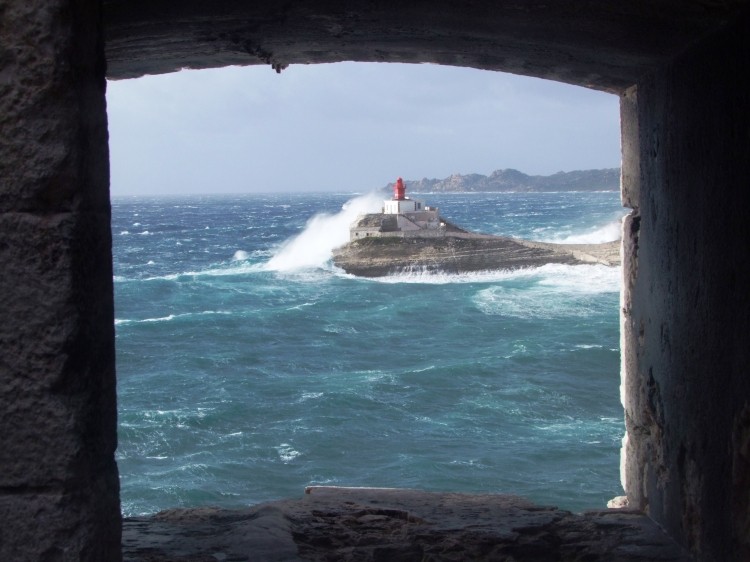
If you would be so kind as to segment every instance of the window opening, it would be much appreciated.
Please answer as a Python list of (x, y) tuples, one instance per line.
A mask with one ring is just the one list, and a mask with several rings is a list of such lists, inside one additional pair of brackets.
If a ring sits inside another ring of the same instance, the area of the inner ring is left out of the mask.
[[(110, 84), (120, 447), (118, 451), (124, 513), (131, 515), (184, 505), (238, 505), (297, 495), (309, 484), (397, 486), (437, 490), (513, 493), (572, 509), (597, 506), (618, 493), (619, 440), (624, 430), (619, 402), (618, 271), (608, 267), (550, 265), (531, 271), (429, 276), (417, 271), (375, 281), (344, 276), (319, 256), (330, 250), (333, 230), (347, 229), (351, 218), (342, 207), (363, 202), (352, 191), (368, 192), (402, 175), (413, 181), (430, 174), (443, 179), (440, 189), (422, 179), (419, 198), (468, 230), (550, 242), (593, 243), (612, 236), (623, 213), (617, 192), (602, 190), (575, 193), (457, 192), (445, 187), (512, 168), (505, 151), (493, 148), (498, 163), (481, 170), (470, 150), (459, 174), (440, 172), (443, 158), (425, 157), (435, 172), (404, 173), (423, 138), (402, 107), (421, 99), (438, 105), (445, 118), (422, 125), (439, 142), (466, 144), (465, 126), (481, 137), (470, 106), (480, 103), (486, 121), (494, 109), (504, 126), (483, 139), (499, 141), (517, 126), (523, 139), (534, 127), (539, 138), (559, 135), (559, 142), (582, 136), (579, 130), (558, 131), (541, 119), (547, 108), (519, 120), (499, 103), (501, 87), (463, 105), (434, 91), (434, 81), (403, 88), (405, 101), (384, 98), (401, 125), (391, 128), (361, 110), (371, 104), (321, 106), (329, 121), (339, 111), (354, 152), (325, 149), (340, 131), (311, 133), (297, 145), (303, 126), (287, 136), (288, 146), (264, 177), (259, 146), (274, 143), (269, 116), (241, 108), (282, 85), (273, 102), (288, 112), (297, 104), (309, 112), (315, 100), (294, 101), (304, 88), (283, 84), (295, 66), (255, 92), (240, 68), (213, 72), (230, 84), (231, 95), (201, 88), (184, 102), (199, 117), (185, 131), (164, 107), (152, 114), (149, 107), (185, 76), (144, 78), (145, 95), (124, 82)], [(308, 178), (312, 191), (289, 193), (287, 167), (316, 171), (323, 167), (329, 179), (324, 186)], [(394, 151), (374, 154), (363, 136), (368, 126)], [(305, 267), (268, 266), (287, 252), (291, 261), (310, 260)], [(382, 171), (383, 182), (355, 179), (357, 169), (366, 177), (371, 165)], [(607, 109), (617, 122), (617, 99), (609, 95)], [(383, 208), (384, 190), (369, 201), (377, 211)], [(321, 79), (316, 103), (332, 92)], [(352, 69), (360, 79), (366, 65), (332, 65)], [(141, 128), (136, 140), (125, 139), (130, 125)], [(540, 100), (549, 83), (536, 81)], [(537, 161), (550, 155), (532, 145)], [(354, 153), (354, 169), (342, 164)], [(604, 167), (572, 164), (568, 169)]]

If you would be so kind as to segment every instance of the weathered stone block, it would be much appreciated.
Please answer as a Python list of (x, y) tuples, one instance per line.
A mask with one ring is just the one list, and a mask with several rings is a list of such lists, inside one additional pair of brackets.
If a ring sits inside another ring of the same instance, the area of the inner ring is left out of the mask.
[(118, 501), (107, 491), (117, 484), (116, 474), (110, 473), (99, 478), (86, 482), (86, 487), (76, 491), (67, 492), (41, 490), (0, 496), (0, 560), (7, 561), (103, 562), (117, 562), (121, 557), (120, 550), (121, 526)]
[(736, 78), (745, 72), (750, 54), (747, 32), (750, 21), (746, 14), (718, 34), (697, 43), (672, 62), (638, 82), (638, 116), (641, 186), (636, 276), (628, 285), (630, 304), (627, 339), (626, 420), (630, 437), (627, 456), (628, 495), (635, 507), (642, 507), (700, 560), (749, 560), (747, 479), (736, 472), (748, 466), (743, 416), (750, 398), (750, 379), (746, 371), (750, 360), (750, 262), (747, 258), (750, 223), (747, 218), (750, 165), (750, 107), (746, 91), (736, 87)]
[(46, 486), (80, 478), (87, 478), (113, 457), (116, 441), (112, 276), (108, 250), (109, 238), (109, 216), (66, 213), (40, 216), (23, 213), (0, 214), (0, 262), (3, 266), (0, 282), (0, 315), (4, 320), (0, 325), (0, 431), (3, 436), (3, 446), (0, 450), (0, 487)]
[(491, 562), (497, 561), (536, 562), (544, 560), (627, 562), (687, 562), (689, 558), (659, 527), (641, 513), (625, 508), (574, 514), (551, 507), (536, 505), (516, 496), (423, 492), (418, 490), (326, 487), (308, 487), (303, 498), (267, 503), (241, 510), (224, 510), (215, 508), (171, 509), (152, 516), (125, 519), (123, 533), (123, 558), (129, 562), (149, 560), (210, 560), (214, 557), (230, 560), (274, 560), (278, 561), (323, 560), (413, 561), (418, 560), (451, 561), (465, 560)]
[(637, 107), (637, 86), (631, 86), (620, 96), (620, 117), (622, 165), (621, 166), (621, 195), (623, 206), (636, 210), (640, 207), (640, 153), (638, 137), (639, 133)]
[(111, 247), (103, 42), (101, 30), (101, 3), (96, 0), (10, 0), (0, 3), (0, 257), (0, 467), (0, 560), (119, 560), (119, 489), (114, 455), (116, 432)]
[(105, 99), (104, 63), (99, 25), (101, 14), (99, 2), (91, 0), (26, 0), (5, 2), (0, 9), (0, 143), (2, 154), (0, 161), (0, 212), (13, 211), (56, 212), (84, 208), (106, 211), (109, 205), (107, 127)]

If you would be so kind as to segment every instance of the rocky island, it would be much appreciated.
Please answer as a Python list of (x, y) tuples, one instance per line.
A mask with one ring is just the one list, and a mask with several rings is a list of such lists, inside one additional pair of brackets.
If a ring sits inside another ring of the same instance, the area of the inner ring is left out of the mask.
[(437, 208), (425, 206), (423, 202), (406, 197), (403, 180), (399, 178), (395, 184), (393, 198), (384, 202), (382, 213), (360, 215), (350, 228), (350, 242), (333, 251), (333, 263), (350, 274), (366, 277), (378, 277), (407, 272), (435, 272), (458, 273), (543, 266), (548, 263), (571, 264), (598, 263), (611, 266), (620, 265), (620, 241), (598, 244), (554, 244), (469, 232), (441, 217)]

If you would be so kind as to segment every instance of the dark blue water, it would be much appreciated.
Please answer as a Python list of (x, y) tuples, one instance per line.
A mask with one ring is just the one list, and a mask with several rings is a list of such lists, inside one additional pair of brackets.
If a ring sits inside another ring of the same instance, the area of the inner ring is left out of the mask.
[[(357, 279), (335, 269), (328, 260), (331, 248), (347, 239), (347, 228), (359, 209), (378, 207), (383, 199), (339, 194), (264, 195), (115, 199), (113, 203), (119, 415), (119, 464), (124, 514), (135, 515), (178, 506), (217, 505), (231, 507), (301, 495), (306, 484), (412, 487), (429, 490), (515, 493), (573, 510), (602, 506), (621, 491), (618, 472), (620, 440), (624, 432), (619, 395), (618, 267), (553, 265), (516, 272), (490, 272), (461, 276), (411, 274), (377, 280)], [(411, 195), (440, 208), (443, 215), (464, 227), (478, 231), (552, 241), (591, 242), (614, 238), (622, 211), (616, 193)]]

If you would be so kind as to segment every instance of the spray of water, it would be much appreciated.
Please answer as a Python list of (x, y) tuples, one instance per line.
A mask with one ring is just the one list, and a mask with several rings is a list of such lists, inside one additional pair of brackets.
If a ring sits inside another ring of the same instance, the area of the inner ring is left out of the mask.
[(543, 319), (585, 317), (595, 313), (601, 306), (601, 301), (591, 296), (605, 294), (617, 294), (620, 288), (621, 273), (619, 268), (597, 265), (574, 265), (548, 264), (539, 268), (530, 269), (516, 273), (505, 282), (496, 283), (478, 291), (473, 298), (475, 304), (484, 314), (531, 319)]
[(615, 241), (621, 239), (621, 218), (605, 225), (586, 232), (565, 236), (559, 236), (551, 238), (545, 241), (556, 243), (571, 244), (596, 244)]
[(291, 271), (303, 269), (324, 267), (331, 258), (333, 249), (346, 243), (349, 239), (349, 227), (359, 214), (380, 212), (383, 201), (383, 195), (373, 192), (368, 194), (359, 196), (348, 201), (342, 206), (342, 210), (334, 215), (326, 214), (318, 214), (311, 218), (302, 232), (284, 243), (266, 265), (266, 269), (274, 271)]

